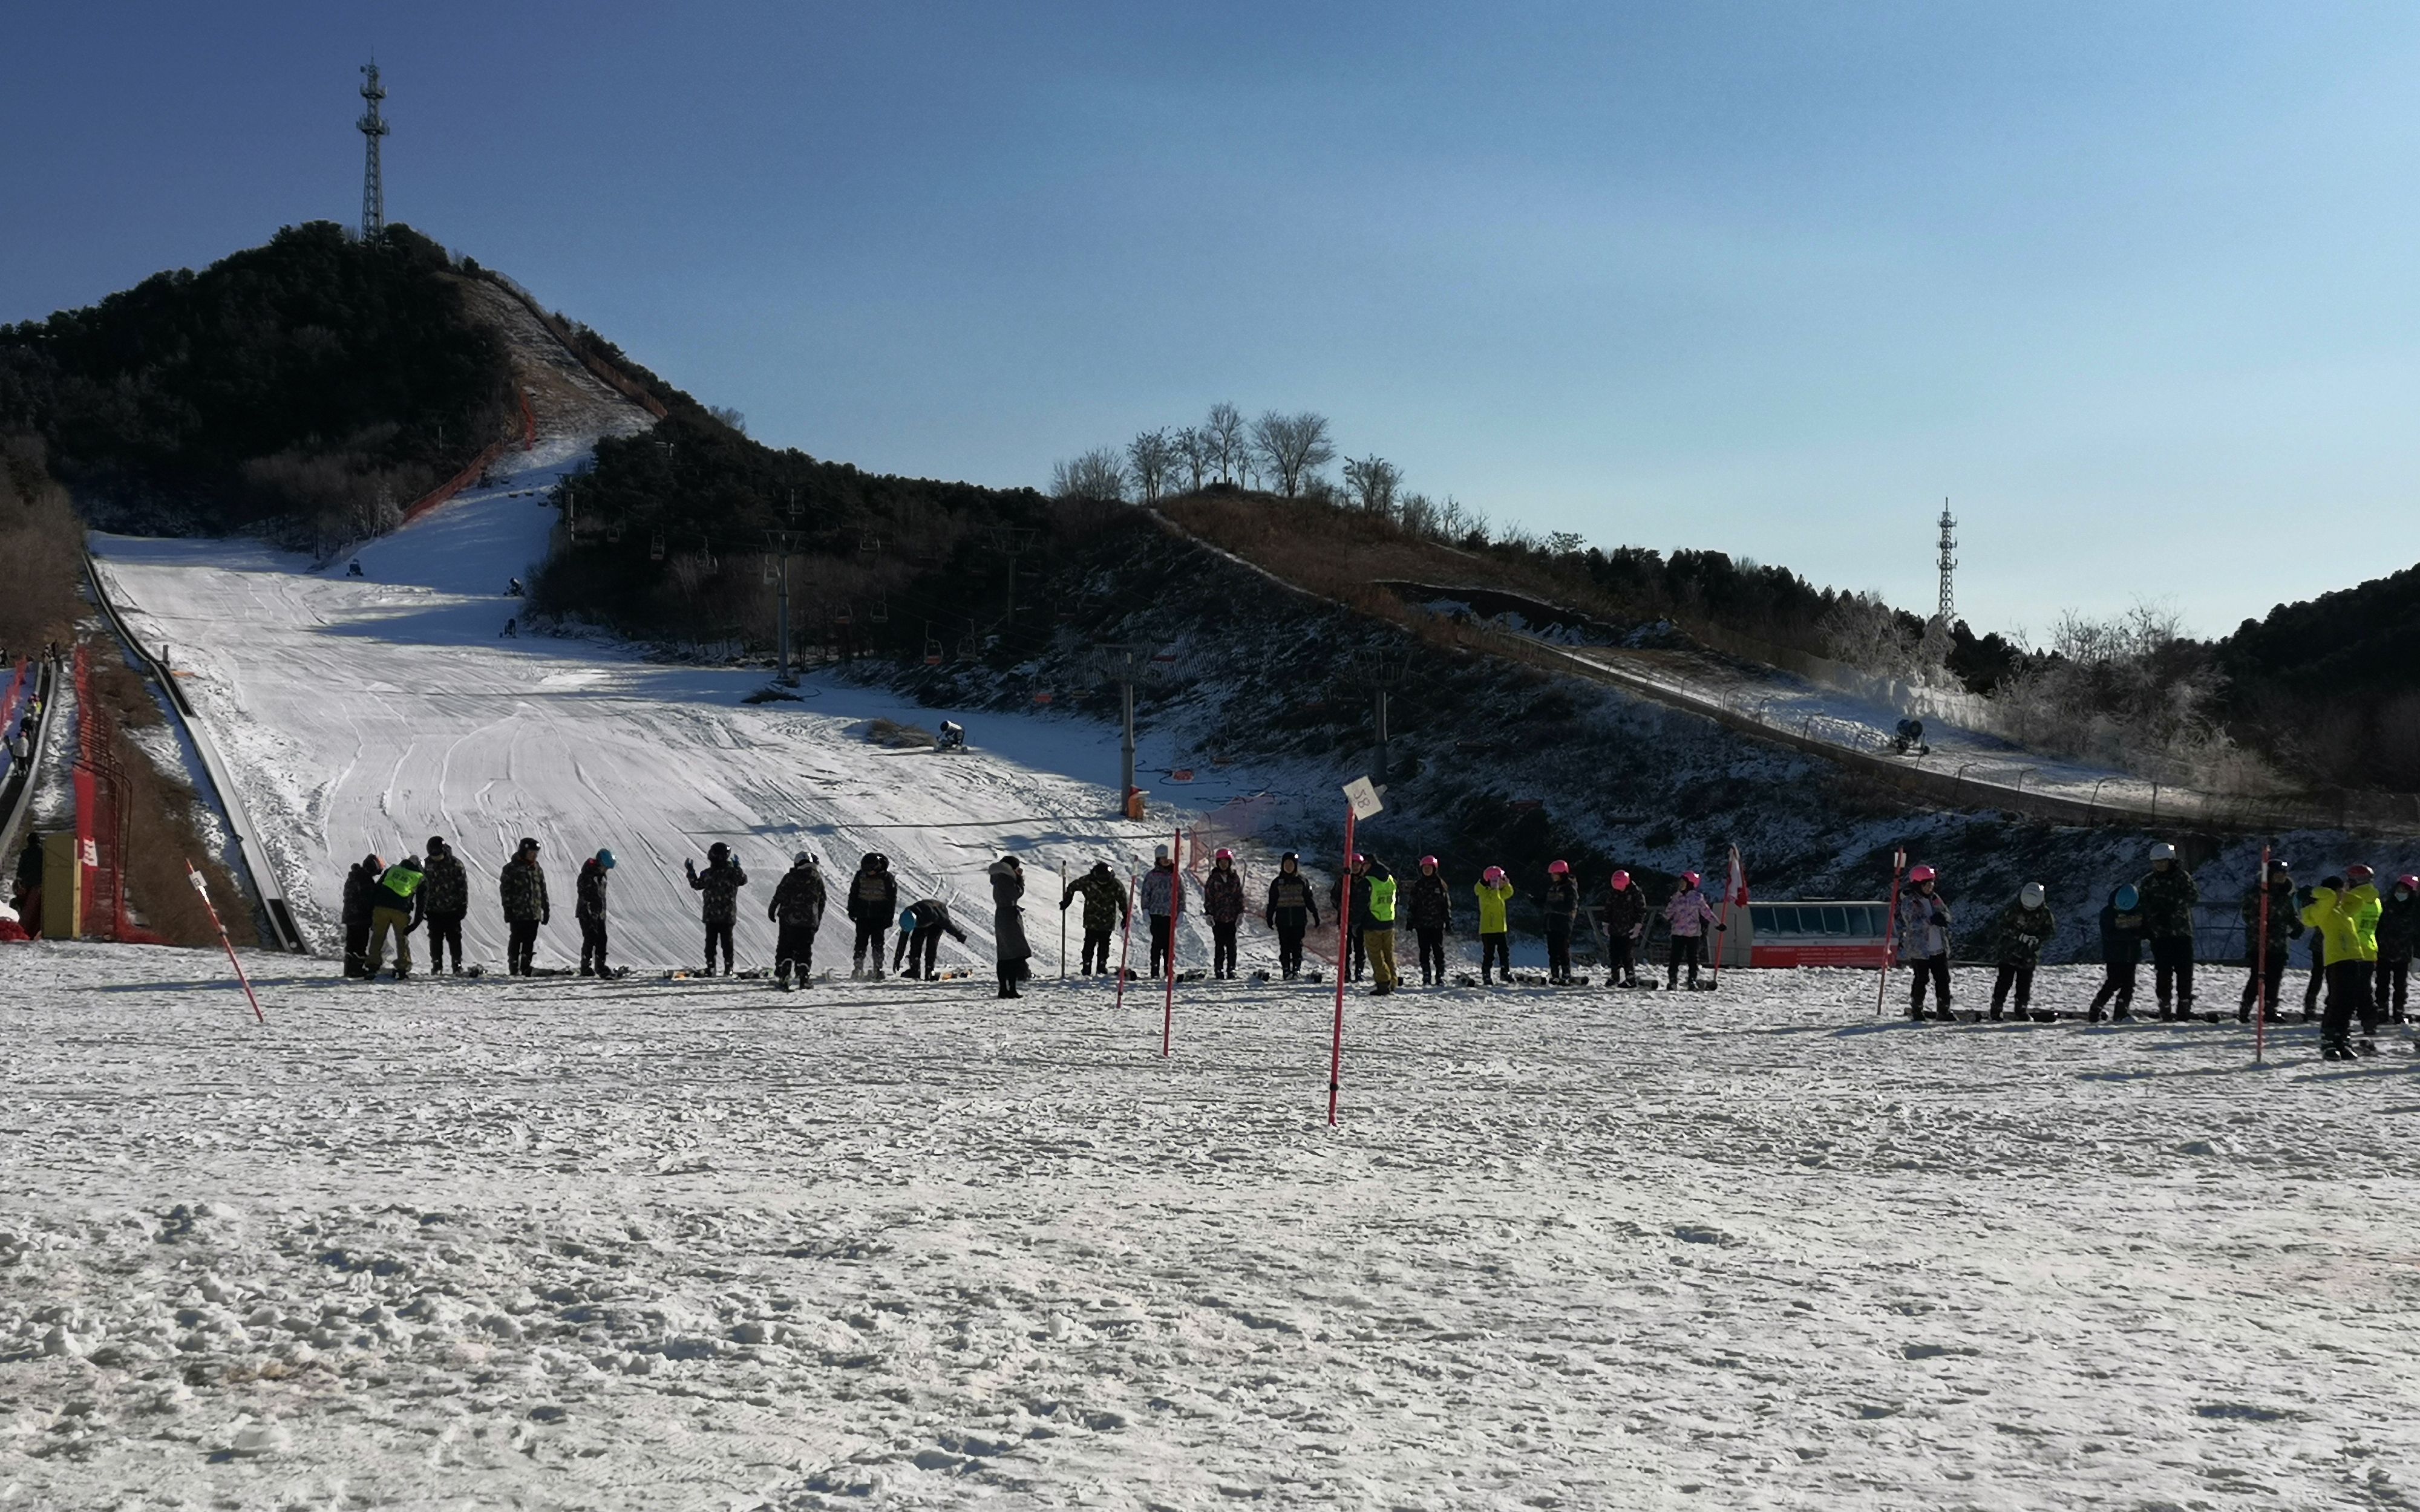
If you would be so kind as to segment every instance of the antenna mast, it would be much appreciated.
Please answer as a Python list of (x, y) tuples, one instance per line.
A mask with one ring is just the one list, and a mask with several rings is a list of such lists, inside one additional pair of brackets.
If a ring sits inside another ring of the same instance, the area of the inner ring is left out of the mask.
[(374, 60), (360, 69), (366, 79), (359, 91), (367, 103), (366, 113), (356, 123), (365, 139), (365, 159), (361, 233), (365, 241), (381, 237), (385, 224), (380, 141), (391, 130), (380, 115), (380, 103), (386, 96)]
[(1937, 617), (1946, 630), (1955, 624), (1953, 572), (1958, 563), (1954, 553), (1956, 543), (1954, 529), (1956, 522), (1950, 512), (1948, 500), (1945, 497), (1944, 507), (1939, 519), (1938, 572), (1939, 578)]

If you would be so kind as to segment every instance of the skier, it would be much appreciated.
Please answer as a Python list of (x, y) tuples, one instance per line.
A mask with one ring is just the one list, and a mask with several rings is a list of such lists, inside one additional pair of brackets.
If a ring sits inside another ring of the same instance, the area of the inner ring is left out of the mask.
[(1398, 886), (1393, 874), (1380, 860), (1357, 856), (1357, 889), (1366, 913), (1361, 929), (1373, 985), (1370, 995), (1390, 995), (1395, 990), (1398, 979), (1395, 950), (1395, 925)]
[(345, 933), (344, 976), (352, 979), (368, 978), (367, 957), (374, 893), (378, 880), (386, 868), (380, 856), (371, 853), (349, 869), (342, 895), (342, 922)]
[(2420, 876), (2408, 874), (2398, 877), (2383, 903), (2376, 933), (2379, 975), (2375, 992), (2379, 1009), (2387, 1011), (2394, 1023), (2406, 1023), (2409, 980), (2416, 945), (2420, 945)]
[(426, 845), (422, 896), (425, 900), (425, 918), (429, 931), (430, 972), (434, 974), (445, 968), (448, 946), (452, 952), (452, 975), (463, 975), (460, 931), (468, 908), (469, 884), (466, 867), (442, 837), (430, 836)]
[(2279, 992), (2290, 951), (2290, 941), (2305, 933), (2295, 901), (2292, 877), (2284, 862), (2271, 863), (2264, 952), (2262, 925), (2263, 901), (2259, 887), (2247, 892), (2241, 905), (2248, 970), (2239, 1007), (2239, 1023), (2248, 1023), (2265, 987), (2266, 1022), (2279, 1022)]
[(1565, 985), (1574, 980), (1571, 959), (1572, 937), (1579, 909), (1578, 890), (1567, 860), (1556, 859), (1547, 866), (1548, 880), (1541, 900), (1548, 961), (1548, 979), (1551, 984)]
[(1937, 892), (1937, 872), (1930, 865), (1918, 865), (1910, 869), (1906, 879), (1912, 886), (1900, 895), (1898, 920), (1900, 955), (1913, 966), (1913, 980), (1908, 1017), (1922, 1020), (1928, 981), (1934, 987), (1936, 999), (1935, 1017), (1946, 1020), (1951, 1016), (1949, 964), (1950, 909)]
[(1708, 928), (1719, 929), (1715, 913), (1701, 892), (1701, 874), (1693, 871), (1683, 873), (1680, 887), (1665, 907), (1664, 914), (1669, 932), (1667, 988), (1677, 986), (1685, 964), (1688, 988), (1697, 989), (1699, 970)]
[(1298, 854), (1289, 850), (1281, 856), (1279, 871), (1269, 886), (1264, 915), (1264, 923), (1277, 933), (1281, 980), (1295, 980), (1303, 966), (1303, 940), (1308, 928), (1318, 925), (1314, 890), (1300, 871)]
[(371, 894), (370, 936), (364, 977), (374, 979), (380, 968), (386, 942), (391, 933), (396, 954), (394, 980), (403, 981), (411, 975), (411, 963), (408, 935), (424, 921), (425, 899), (419, 896), (425, 877), (418, 857), (409, 856), (380, 873)]
[(540, 848), (535, 838), (524, 837), (499, 874), (502, 911), (508, 926), (507, 963), (509, 975), (532, 975), (535, 937), (540, 925), (551, 921), (551, 907), (545, 875), (538, 859)]
[(2162, 841), (2150, 849), (2151, 871), (2137, 882), (2154, 968), (2154, 985), (2162, 1021), (2193, 1017), (2194, 989), (2194, 905), (2200, 896), (2195, 880), (2178, 859), (2175, 845)]
[(900, 975), (903, 960), (905, 977), (936, 980), (938, 952), (941, 937), (945, 933), (963, 944), (970, 938), (954, 925), (945, 903), (936, 899), (925, 899), (910, 905), (899, 917), (900, 937), (894, 949), (892, 971)]
[(522, 581), (517, 577), (512, 577), (509, 581), (507, 593), (509, 596), (521, 597), (524, 592)]
[(1481, 984), (1494, 985), (1493, 970), (1500, 969), (1507, 983), (1511, 982), (1512, 971), (1510, 963), (1508, 904), (1516, 892), (1500, 866), (1487, 866), (1473, 889), (1477, 898), (1479, 936), (1481, 946)]
[(2136, 986), (2145, 924), (2138, 889), (2131, 883), (2118, 887), (2101, 912), (2099, 925), (2104, 966), (2104, 980), (2092, 1001), (2086, 1016), (2090, 1022), (2102, 1022), (2103, 1007), (2115, 999), (2113, 1021), (2132, 1020), (2131, 1004)]
[(684, 872), (692, 889), (702, 893), (702, 920), (705, 928), (706, 954), (704, 975), (712, 976), (718, 943), (723, 963), (722, 974), (729, 977), (733, 970), (733, 945), (737, 889), (749, 880), (725, 843), (717, 841), (708, 848), (708, 868), (701, 875), (691, 860), (684, 859)]
[(609, 933), (608, 927), (609, 874), (617, 863), (610, 849), (600, 849), (582, 864), (575, 882), (575, 918), (582, 934), (581, 976), (606, 977), (612, 975), (608, 964)]
[(847, 893), (846, 915), (856, 925), (852, 978), (863, 978), (867, 972), (867, 954), (871, 948), (873, 980), (881, 980), (884, 936), (898, 908), (897, 885), (890, 872), (888, 857), (876, 852), (863, 855), (860, 869), (851, 881)]
[(1636, 957), (1647, 925), (1647, 905), (1643, 890), (1636, 885), (1627, 870), (1618, 870), (1610, 874), (1608, 894), (1603, 917), (1607, 944), (1608, 980), (1629, 988), (1637, 988)]
[(1026, 886), (1020, 864), (1014, 856), (1004, 856), (988, 868), (996, 908), (995, 924), (996, 959), (999, 983), (998, 997), (1002, 999), (1022, 997), (1016, 984), (1030, 974), (1030, 950), (1019, 903)]
[(2040, 883), (2029, 882), (2021, 888), (2018, 898), (2004, 909), (1995, 923), (1998, 935), (1998, 970), (1992, 995), (1990, 1017), (1999, 1022), (2012, 984), (2015, 997), (2015, 1018), (2027, 1018), (2032, 981), (2043, 947), (2055, 932), (2055, 918), (2046, 906), (2046, 890)]
[(1364, 936), (1366, 918), (1366, 885), (1361, 879), (1361, 869), (1366, 863), (1366, 856), (1357, 852), (1348, 858), (1345, 872), (1331, 884), (1331, 909), (1341, 928), (1345, 931), (1349, 945), (1349, 980), (1358, 982), (1367, 965), (1366, 944)]
[(1081, 975), (1107, 974), (1111, 934), (1125, 922), (1130, 908), (1125, 887), (1119, 883), (1107, 861), (1099, 861), (1087, 872), (1066, 885), (1059, 909), (1063, 913), (1079, 895), (1084, 903), (1081, 920), (1083, 934)]
[(1173, 964), (1173, 917), (1179, 903), (1179, 878), (1168, 845), (1156, 846), (1154, 866), (1141, 882), (1141, 899), (1147, 917), (1150, 937), (1150, 976), (1158, 978)]
[(777, 924), (776, 968), (777, 983), (786, 991), (795, 974), (801, 986), (812, 980), (812, 949), (827, 905), (827, 889), (814, 857), (803, 849), (795, 854), (792, 868), (782, 877), (768, 904), (768, 918)]
[(2322, 930), (2327, 937), (2327, 1001), (2320, 1033), (2322, 1058), (2337, 1060), (2355, 1059), (2356, 1051), (2350, 1039), (2351, 1020), (2358, 1011), (2364, 1034), (2356, 1054), (2366, 1057), (2378, 1054), (2375, 1037), (2379, 1018), (2372, 977), (2378, 953), (2377, 931), (2383, 909), (2368, 866), (2356, 863), (2347, 868), (2343, 887), (2332, 887), (2333, 876), (2313, 891), (2313, 901), (2301, 914), (2304, 924)]
[(1450, 925), (1450, 897), (1448, 885), (1441, 873), (1438, 857), (1431, 855), (1420, 857), (1418, 875), (1410, 883), (1408, 907), (1410, 921), (1418, 936), (1418, 950), (1424, 987), (1447, 985), (1447, 970), (1443, 940)]
[(1215, 853), (1213, 867), (1203, 883), (1204, 908), (1214, 933), (1214, 978), (1232, 980), (1236, 976), (1238, 930), (1246, 906), (1242, 877), (1235, 868), (1232, 850), (1221, 848)]

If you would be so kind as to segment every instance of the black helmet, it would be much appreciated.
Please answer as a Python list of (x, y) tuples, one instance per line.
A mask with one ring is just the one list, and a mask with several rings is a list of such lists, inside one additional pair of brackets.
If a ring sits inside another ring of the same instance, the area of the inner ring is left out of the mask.
[(1093, 871), (1097, 873), (1108, 874), (1111, 870), (1109, 863), (1104, 860), (1098, 860), (1094, 864)]
[(427, 854), (433, 856), (444, 854), (445, 849), (445, 842), (442, 837), (432, 836), (427, 839), (426, 848)]
[(408, 856), (399, 863), (405, 870), (418, 872), (422, 870), (422, 863), (420, 857)]
[(533, 837), (525, 836), (520, 840), (517, 848), (517, 853), (525, 853), (536, 851), (540, 848), (538, 841)]
[(709, 846), (707, 854), (710, 860), (719, 861), (727, 857), (729, 854), (729, 848), (725, 843), (718, 841)]

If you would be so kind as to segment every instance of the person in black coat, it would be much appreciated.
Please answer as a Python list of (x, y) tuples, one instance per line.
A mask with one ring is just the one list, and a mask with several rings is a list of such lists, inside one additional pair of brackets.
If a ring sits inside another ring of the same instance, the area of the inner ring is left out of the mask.
[(1445, 985), (1448, 980), (1443, 940), (1450, 926), (1451, 907), (1450, 892), (1437, 857), (1432, 855), (1420, 857), (1418, 873), (1408, 887), (1406, 907), (1410, 924), (1415, 931), (1423, 986)]
[(734, 931), (736, 923), (737, 889), (747, 884), (747, 875), (724, 843), (717, 841), (708, 848), (708, 868), (701, 874), (690, 861), (684, 860), (685, 872), (691, 888), (702, 893), (702, 914), (706, 949), (705, 975), (713, 975), (718, 945), (721, 955), (723, 975), (731, 975), (734, 965)]
[(344, 976), (360, 980), (368, 976), (368, 948), (374, 898), (386, 864), (373, 853), (349, 869), (342, 895), (342, 923), (345, 934)]
[(777, 925), (776, 967), (777, 981), (786, 988), (794, 972), (802, 985), (812, 979), (812, 949), (827, 905), (827, 889), (814, 856), (804, 850), (796, 853), (793, 866), (779, 883), (768, 905), (768, 918)]
[(2100, 914), (2100, 931), (2104, 964), (2104, 981), (2092, 1001), (2087, 1015), (2092, 1022), (2102, 1021), (2103, 1005), (2115, 999), (2114, 1020), (2131, 1020), (2131, 1003), (2135, 990), (2147, 923), (2137, 888), (2130, 883), (2117, 887)]
[(873, 979), (881, 980), (884, 938), (898, 910), (898, 890), (886, 856), (870, 852), (862, 857), (860, 870), (851, 880), (846, 895), (846, 915), (856, 925), (852, 976), (865, 976), (869, 949)]
[(944, 933), (964, 945), (970, 937), (955, 925), (945, 903), (938, 899), (925, 899), (910, 905), (901, 916), (901, 933), (893, 953), (892, 970), (899, 973), (904, 960), (904, 976), (912, 979), (936, 980), (939, 945)]

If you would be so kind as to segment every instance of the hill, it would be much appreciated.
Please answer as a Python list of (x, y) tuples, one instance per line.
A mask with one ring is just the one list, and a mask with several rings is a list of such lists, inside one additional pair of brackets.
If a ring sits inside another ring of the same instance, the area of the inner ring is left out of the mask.
[(2212, 648), (2228, 679), (2229, 717), (2244, 736), (2276, 751), (2280, 759), (2323, 782), (2420, 789), (2420, 565), (2304, 602), (2275, 606), (2263, 620), (2248, 620)]

